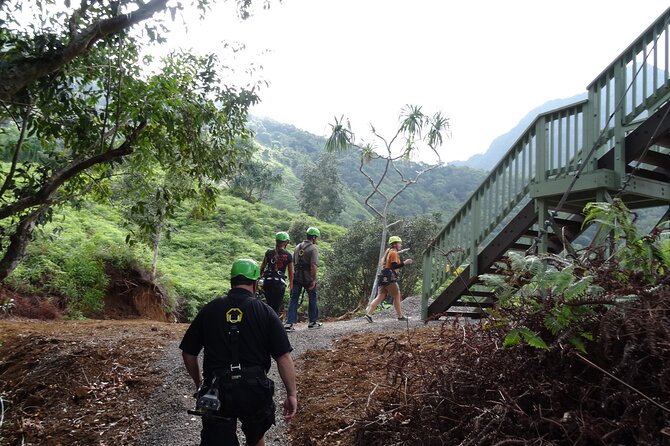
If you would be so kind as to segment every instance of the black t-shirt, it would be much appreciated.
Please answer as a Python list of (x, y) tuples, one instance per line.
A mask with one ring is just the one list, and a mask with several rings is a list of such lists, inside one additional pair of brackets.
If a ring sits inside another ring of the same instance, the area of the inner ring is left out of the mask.
[(293, 261), (293, 256), (289, 252), (281, 248), (276, 251), (272, 249), (267, 250), (264, 257), (264, 261), (267, 269), (263, 272), (264, 274), (268, 271), (275, 271), (285, 278), (285, 272), (288, 265), (290, 263)]
[(272, 363), (270, 357), (276, 359), (293, 350), (280, 320), (273, 310), (246, 290), (238, 288), (232, 288), (226, 297), (214, 299), (202, 308), (186, 332), (178, 348), (196, 357), (204, 346), (203, 374), (206, 378), (214, 370), (229, 369), (231, 358), (231, 347), (226, 314), (231, 308), (239, 308), (242, 312), (242, 319), (239, 323), (239, 354), (241, 366), (261, 366), (268, 372)]

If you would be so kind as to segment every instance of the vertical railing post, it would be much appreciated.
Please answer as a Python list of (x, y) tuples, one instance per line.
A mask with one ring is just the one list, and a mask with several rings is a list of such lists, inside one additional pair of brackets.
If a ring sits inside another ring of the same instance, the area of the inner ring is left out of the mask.
[(543, 118), (537, 121), (535, 130), (536, 138), (536, 144), (535, 148), (536, 154), (536, 170), (535, 181), (539, 183), (547, 182), (547, 161), (548, 160), (547, 153), (547, 146), (546, 142), (547, 138), (547, 129), (545, 119)]
[[(625, 142), (625, 133), (623, 124), (626, 108), (627, 108), (625, 94), (626, 89), (625, 72), (626, 69), (621, 59), (614, 68), (615, 92), (615, 99), (619, 105), (614, 111), (614, 170), (617, 176), (618, 186), (620, 188), (626, 175)], [(633, 100), (633, 107), (636, 102)]]
[(481, 212), (480, 199), (479, 194), (473, 195), (473, 201), (471, 211), (471, 224), (470, 247), (470, 277), (476, 277), (478, 274), (477, 262), (478, 264), (478, 241), (481, 225), (480, 210)]
[[(548, 131), (545, 117), (537, 121), (535, 130), (536, 136), (536, 182), (541, 183), (547, 180), (548, 157), (554, 154), (547, 154), (547, 131)], [(545, 199), (536, 199), (535, 205), (538, 217), (538, 230), (541, 231), (544, 226), (544, 221), (547, 217), (547, 209)], [(539, 252), (546, 252), (547, 238), (546, 234), (540, 233), (541, 240), (539, 244)]]
[[(583, 114), (583, 126), (582, 124), (583, 139), (582, 156), (581, 163), (584, 163), (586, 157), (591, 150), (596, 141), (599, 130), (599, 114), (596, 105), (596, 96), (597, 82), (591, 86), (588, 92), (588, 102), (584, 105)], [(595, 170), (596, 162), (596, 157), (592, 157), (588, 162), (588, 165), (584, 167), (584, 171), (587, 172)]]
[(433, 253), (435, 250), (431, 247), (425, 251), (423, 261), (423, 278), (422, 287), (421, 310), (421, 317), (423, 321), (427, 318), (428, 308), (428, 299), (430, 298), (432, 291), (432, 283), (431, 279), (434, 266), (433, 263)]

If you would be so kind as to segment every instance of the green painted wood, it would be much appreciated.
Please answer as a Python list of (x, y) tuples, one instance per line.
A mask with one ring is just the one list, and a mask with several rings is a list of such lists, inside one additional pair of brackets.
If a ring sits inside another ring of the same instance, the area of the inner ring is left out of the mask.
[[(501, 222), (518, 217), (511, 213), (529, 199), (536, 211), (535, 221), (541, 226), (549, 208), (556, 203), (555, 197), (563, 194), (582, 165), (586, 163), (564, 208), (575, 212), (602, 191), (616, 192), (630, 168), (628, 164), (644, 149), (649, 138), (648, 129), (654, 126), (661, 130), (657, 135), (657, 143), (667, 140), (670, 145), (670, 120), (661, 123), (659, 112), (670, 105), (665, 103), (670, 97), (670, 7), (601, 73), (588, 87), (588, 96), (586, 100), (539, 115), (510, 148), (485, 179), (435, 238), (424, 253), (424, 282), (422, 288), (422, 317), (432, 313), (434, 305), (428, 306), (429, 299), (445, 291), (445, 282), (453, 278), (446, 272), (441, 252), (455, 250), (451, 258), (458, 267), (472, 267), (472, 274), (464, 274), (467, 283), (476, 279), (477, 272), (481, 273), (479, 256), (489, 248)], [(667, 175), (662, 166), (657, 169), (647, 169), (632, 181), (624, 196), (633, 204), (661, 203), (669, 199)], [(662, 162), (663, 154), (653, 154), (649, 156)], [(584, 160), (593, 148), (596, 155)], [(642, 112), (648, 113), (651, 117), (646, 121)], [(444, 300), (435, 309), (444, 307)]]

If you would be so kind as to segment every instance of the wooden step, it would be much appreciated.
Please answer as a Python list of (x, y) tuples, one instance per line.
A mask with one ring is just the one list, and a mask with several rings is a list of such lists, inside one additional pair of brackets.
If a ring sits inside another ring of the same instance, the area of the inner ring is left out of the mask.
[(647, 164), (667, 169), (670, 165), (670, 155), (665, 154), (652, 150), (650, 150), (640, 158), (640, 161)]
[[(480, 302), (471, 302), (459, 300), (452, 305), (455, 307), (462, 307), (485, 308), (489, 308), (493, 307), (497, 302), (493, 300), (488, 300)], [(464, 295), (460, 299), (468, 297)]]
[(488, 317), (487, 313), (480, 311), (459, 311), (455, 309), (449, 309), (446, 314), (451, 317), (466, 317), (474, 319), (478, 319)]
[(491, 291), (473, 290), (465, 290), (462, 295), (464, 296), (485, 297), (491, 297), (494, 295)]

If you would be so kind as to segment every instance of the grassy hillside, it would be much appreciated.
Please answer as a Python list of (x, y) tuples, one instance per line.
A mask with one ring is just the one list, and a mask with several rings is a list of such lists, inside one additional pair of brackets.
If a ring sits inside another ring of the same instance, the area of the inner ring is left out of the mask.
[[(321, 229), (320, 249), (328, 250), (331, 241), (344, 231), (341, 227), (321, 222), (307, 216), (276, 209), (264, 204), (250, 204), (236, 197), (222, 196), (213, 214), (202, 220), (192, 220), (186, 211), (181, 212), (174, 223), (175, 229), (170, 238), (161, 245), (158, 267), (158, 282), (167, 288), (173, 305), (178, 301), (187, 315), (192, 315), (197, 308), (228, 289), (228, 272), (233, 260), (240, 257), (250, 257), (260, 261), (265, 250), (274, 244), (274, 233), (280, 230), (299, 230), (315, 224)], [(11, 287), (24, 292), (68, 297), (70, 305), (70, 315), (76, 317), (101, 307), (107, 284), (105, 266), (110, 264), (119, 269), (134, 267), (148, 268), (151, 256), (148, 248), (138, 245), (130, 246), (125, 243), (126, 234), (120, 214), (110, 206), (88, 203), (79, 211), (69, 208), (60, 210), (54, 220), (44, 228), (29, 247), (29, 255), (7, 280)]]
[[(265, 202), (281, 209), (299, 210), (296, 196), (302, 184), (303, 171), (313, 167), (324, 147), (325, 138), (314, 135), (287, 124), (283, 124), (269, 119), (250, 118), (250, 126), (255, 132), (257, 142), (263, 146), (261, 158), (272, 163), (283, 170), (285, 179), (284, 184), (276, 189)], [(392, 213), (401, 216), (413, 216), (430, 213), (441, 214), (443, 221), (451, 216), (487, 175), (484, 171), (467, 167), (447, 165), (429, 172), (399, 196), (392, 206)], [(348, 226), (354, 222), (370, 218), (370, 214), (362, 203), (370, 190), (368, 180), (358, 171), (359, 163), (356, 153), (338, 154), (340, 178), (344, 186), (345, 211), (337, 218), (337, 223)], [(400, 169), (409, 174), (422, 168), (422, 164), (406, 161), (400, 163)], [(378, 176), (383, 167), (381, 162), (374, 162), (366, 166), (366, 170)], [(387, 192), (398, 189), (399, 183), (392, 174), (389, 179), (396, 182), (387, 183), (383, 189)]]

